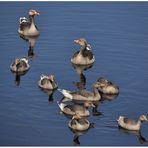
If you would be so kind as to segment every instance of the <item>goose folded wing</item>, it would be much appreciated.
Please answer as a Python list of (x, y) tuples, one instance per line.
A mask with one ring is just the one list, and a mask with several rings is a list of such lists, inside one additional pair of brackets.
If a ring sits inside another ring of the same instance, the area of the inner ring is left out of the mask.
[(45, 78), (41, 81), (41, 83), (42, 85), (47, 84), (49, 83), (49, 79)]
[(129, 124), (136, 125), (137, 123), (137, 121), (129, 119), (130, 118), (124, 118), (124, 123)]
[(26, 61), (25, 63), (22, 59), (20, 62), (20, 66), (23, 67), (27, 67)]
[(75, 109), (74, 111), (74, 106), (72, 105), (67, 105), (66, 108), (68, 111), (73, 111), (74, 113)]
[(31, 23), (29, 22), (22, 22), (20, 25), (20, 30), (25, 30), (27, 27), (29, 30)]
[(93, 96), (93, 94), (92, 93), (85, 90), (82, 90), (78, 91), (78, 94), (85, 97)]

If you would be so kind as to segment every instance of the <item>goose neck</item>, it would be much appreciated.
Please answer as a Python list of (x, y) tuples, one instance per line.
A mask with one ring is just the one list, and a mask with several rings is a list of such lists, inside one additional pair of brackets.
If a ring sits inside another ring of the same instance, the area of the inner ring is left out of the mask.
[(93, 85), (93, 90), (94, 96), (97, 96), (99, 94), (98, 89), (94, 86)]
[(82, 53), (85, 49), (86, 51), (86, 46), (88, 45), (85, 44), (81, 46), (80, 50)]
[(34, 17), (34, 16), (29, 15), (29, 18), (32, 26), (33, 25), (35, 24)]

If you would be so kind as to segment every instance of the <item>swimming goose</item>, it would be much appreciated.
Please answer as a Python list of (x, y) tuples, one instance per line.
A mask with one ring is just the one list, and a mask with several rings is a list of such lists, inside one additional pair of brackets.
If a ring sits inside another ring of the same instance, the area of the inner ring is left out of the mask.
[(141, 124), (142, 122), (147, 121), (148, 121), (147, 117), (145, 115), (141, 115), (138, 120), (135, 120), (127, 118), (123, 116), (119, 116), (118, 120), (117, 121), (119, 126), (125, 129), (129, 130), (133, 130), (137, 131), (140, 130)]
[(72, 99), (70, 100), (85, 101), (99, 101), (101, 98), (100, 93), (99, 93), (97, 88), (98, 86), (97, 82), (96, 84), (95, 82), (93, 85), (93, 92), (88, 91), (84, 90), (80, 90), (73, 92), (66, 90), (62, 89), (58, 89), (58, 91), (59, 91), (67, 98)]
[(39, 31), (36, 25), (35, 26), (35, 22), (34, 17), (40, 14), (35, 10), (30, 10), (29, 13), (29, 21), (28, 19), (24, 17), (20, 17), (19, 21), (20, 25), (19, 29), (18, 30), (19, 34), (25, 36), (38, 36), (39, 35)]
[(119, 92), (119, 87), (118, 86), (114, 84), (110, 81), (106, 79), (101, 77), (101, 79), (100, 77), (97, 81), (99, 86), (98, 85), (98, 89), (101, 93), (106, 94), (113, 94), (111, 95), (115, 94), (118, 94)]
[(39, 79), (38, 84), (40, 88), (45, 89), (52, 90), (57, 88), (58, 86), (57, 81), (56, 83), (54, 75), (48, 75), (50, 76), (44, 75), (42, 74), (40, 77), (40, 81)]
[(81, 38), (78, 40), (74, 40), (75, 43), (80, 44), (81, 47), (80, 50), (75, 53), (71, 59), (71, 61), (73, 64), (82, 65), (86, 65), (94, 63), (95, 59), (95, 58), (91, 50), (91, 47), (90, 46), (85, 39)]
[(15, 60), (10, 66), (11, 71), (16, 72), (20, 73), (18, 72), (24, 72), (28, 71), (30, 67), (28, 63), (28, 59), (24, 57), (22, 58), (16, 58)]
[(81, 116), (89, 116), (90, 114), (88, 108), (90, 106), (95, 107), (93, 103), (91, 102), (85, 102), (84, 105), (74, 104), (68, 105), (61, 102), (57, 102), (58, 104), (58, 105), (63, 113), (70, 115), (75, 115), (77, 113)]
[(90, 128), (91, 124), (90, 123), (87, 119), (82, 117), (78, 114), (75, 114), (69, 122), (68, 125), (72, 130), (80, 131), (84, 131)]

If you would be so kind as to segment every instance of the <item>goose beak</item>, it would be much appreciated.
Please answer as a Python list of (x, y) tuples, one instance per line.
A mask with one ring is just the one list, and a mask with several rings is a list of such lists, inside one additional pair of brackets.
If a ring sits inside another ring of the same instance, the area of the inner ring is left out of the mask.
[(38, 13), (37, 11), (36, 15), (40, 15), (39, 11)]
[(79, 40), (74, 40), (74, 44), (75, 43), (79, 44)]
[(92, 107), (96, 107), (93, 103), (92, 106)]

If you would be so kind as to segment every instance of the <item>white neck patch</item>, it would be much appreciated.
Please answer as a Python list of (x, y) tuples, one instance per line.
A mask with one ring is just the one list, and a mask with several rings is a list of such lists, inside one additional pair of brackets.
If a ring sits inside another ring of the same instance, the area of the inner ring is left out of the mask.
[(89, 43), (86, 48), (88, 50), (92, 50), (91, 46), (90, 45)]

